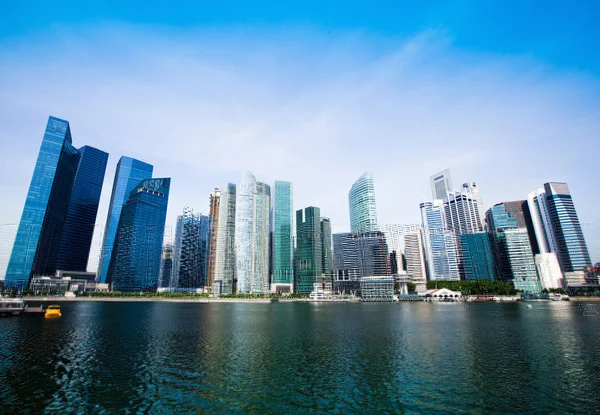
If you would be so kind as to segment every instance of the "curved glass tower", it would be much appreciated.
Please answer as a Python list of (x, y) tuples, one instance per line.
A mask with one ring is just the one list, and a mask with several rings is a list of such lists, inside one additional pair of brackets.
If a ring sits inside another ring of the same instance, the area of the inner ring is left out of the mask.
[(371, 172), (365, 172), (352, 186), (349, 195), (350, 220), (351, 228), (351, 232), (356, 233), (378, 231), (375, 193), (373, 180), (373, 176)]

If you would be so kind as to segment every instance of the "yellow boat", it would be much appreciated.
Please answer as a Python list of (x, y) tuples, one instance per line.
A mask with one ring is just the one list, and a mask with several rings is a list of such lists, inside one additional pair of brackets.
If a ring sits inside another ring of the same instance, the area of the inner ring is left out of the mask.
[(48, 306), (45, 312), (45, 318), (61, 317), (60, 305), (51, 305), (49, 306)]

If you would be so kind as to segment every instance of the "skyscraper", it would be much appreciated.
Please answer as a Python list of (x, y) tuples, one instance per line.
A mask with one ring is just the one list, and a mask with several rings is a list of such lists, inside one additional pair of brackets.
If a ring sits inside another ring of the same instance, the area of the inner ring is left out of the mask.
[(153, 166), (144, 162), (131, 158), (123, 156), (118, 162), (115, 174), (105, 229), (100, 261), (98, 270), (97, 281), (103, 283), (107, 283), (107, 273), (110, 263), (114, 244), (122, 208), (127, 201), (132, 190), (144, 179), (148, 179), (152, 177)]
[(559, 289), (564, 288), (564, 276), (561, 270), (556, 254), (552, 252), (553, 253), (544, 253), (535, 255), (535, 265), (541, 285), (543, 289)]
[(220, 193), (218, 220), (217, 238), (215, 250), (215, 257), (214, 280), (210, 290), (216, 295), (225, 294), (233, 294), (236, 272), (235, 234), (236, 226), (236, 185), (230, 183)]
[(430, 181), (432, 193), (432, 199), (434, 200), (443, 199), (447, 198), (448, 194), (453, 192), (451, 177), (450, 173), (451, 172), (447, 169), (430, 177)]
[(322, 249), (322, 264), (323, 268), (322, 273), (327, 278), (327, 282), (331, 283), (333, 272), (333, 261), (332, 244), (332, 240), (331, 223), (329, 218), (321, 217), (321, 227)]
[(495, 266), (488, 233), (484, 232), (464, 234), (460, 235), (461, 241), (461, 255), (463, 259), (463, 269), (466, 280), (484, 280), (493, 281), (496, 279), (495, 274)]
[(337, 292), (344, 292), (359, 291), (361, 274), (360, 268), (358, 242), (358, 235), (354, 233), (339, 233), (332, 236), (333, 242), (334, 270), (333, 289)]
[(497, 203), (486, 212), (486, 220), (497, 271), (497, 277), (502, 280), (512, 282), (515, 289), (532, 292), (540, 292), (541, 288), (536, 272), (533, 253), (530, 240), (531, 235), (528, 231), (527, 211), (523, 208), (528, 204), (524, 201)]
[(256, 181), (255, 177), (249, 172), (244, 171), (238, 192), (236, 206), (235, 242), (237, 276), (238, 284), (237, 289), (238, 293), (251, 293), (255, 294), (268, 293), (270, 288), (269, 281), (270, 212), (271, 198), (270, 186), (264, 183)]
[(391, 275), (391, 270), (388, 253), (388, 249), (384, 233), (380, 231), (362, 232), (357, 234), (358, 238), (358, 254), (361, 277), (380, 276), (387, 276)]
[(592, 266), (589, 254), (575, 207), (568, 187), (566, 183), (552, 182), (544, 184), (547, 211), (554, 241), (553, 245), (556, 247), (556, 253), (563, 272), (569, 272), (586, 270)]
[(456, 235), (451, 231), (447, 230), (444, 212), (444, 205), (442, 200), (434, 200), (420, 203), (420, 208), (424, 234), (425, 256), (429, 280), (460, 280), (459, 267), (459, 259)]
[(172, 244), (164, 244), (162, 252), (160, 270), (158, 287), (160, 291), (169, 291), (171, 286), (171, 280), (173, 261), (174, 248)]
[(529, 211), (531, 215), (533, 232), (538, 246), (539, 253), (543, 254), (557, 251), (555, 240), (548, 214), (548, 210), (546, 202), (546, 196), (543, 188), (540, 188), (529, 193), (527, 201)]
[(351, 232), (355, 233), (364, 232), (377, 231), (378, 227), (376, 205), (373, 177), (371, 172), (365, 172), (352, 186), (349, 195), (350, 220), (351, 226)]
[(294, 279), (294, 269), (293, 257), (294, 253), (293, 234), (293, 187), (291, 182), (281, 181), (275, 181), (274, 185), (273, 206), (272, 223), (273, 221), (273, 240), (272, 244), (273, 258), (272, 280), (271, 287), (271, 292), (293, 291)]
[(425, 281), (426, 279), (426, 271), (422, 239), (422, 233), (420, 229), (405, 233), (404, 238), (406, 261), (406, 269), (407, 273), (413, 275), (414, 279)]
[(320, 209), (317, 207), (307, 207), (296, 212), (296, 239), (297, 243), (296, 256), (296, 270), (295, 274), (296, 286), (296, 292), (305, 294), (312, 292), (315, 284), (321, 282), (323, 277), (323, 241), (321, 233), (321, 226)]
[(53, 275), (59, 267), (73, 267), (85, 270), (89, 254), (99, 196), (105, 171), (108, 154), (94, 148), (86, 146), (78, 150), (72, 145), (71, 130), (68, 122), (54, 117), (49, 117), (37, 160), (5, 277), (5, 286), (12, 287), (26, 288), (32, 275)]
[(216, 253), (218, 229), (218, 225), (220, 197), (220, 189), (215, 188), (210, 196), (210, 211), (209, 215), (210, 219), (209, 237), (208, 248), (207, 283), (207, 287), (212, 287), (215, 277), (216, 257)]
[(203, 289), (206, 283), (207, 262), (208, 250), (208, 239), (209, 217), (198, 214), (195, 214), (191, 208), (184, 208), (183, 214), (178, 216), (174, 243), (173, 270), (171, 278), (170, 287), (171, 291), (186, 292), (195, 292)]
[(162, 247), (170, 184), (170, 178), (143, 179), (129, 194), (129, 198), (122, 209), (107, 277), (107, 282), (112, 284), (114, 291), (155, 291), (157, 288), (160, 269)]
[(483, 203), (481, 199), (476, 182), (468, 182), (463, 184), (461, 191), (448, 193), (444, 200), (444, 206), (446, 219), (447, 229), (454, 231), (457, 235), (480, 232), (484, 231), (484, 220)]

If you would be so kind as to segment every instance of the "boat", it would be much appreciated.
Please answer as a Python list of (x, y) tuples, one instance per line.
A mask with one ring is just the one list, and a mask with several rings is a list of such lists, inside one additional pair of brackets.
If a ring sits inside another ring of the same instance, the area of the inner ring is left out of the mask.
[(45, 318), (50, 318), (61, 317), (60, 305), (49, 305), (46, 310), (45, 313)]
[(560, 294), (556, 293), (550, 295), (550, 300), (553, 301), (570, 301), (570, 297), (566, 294)]
[(25, 304), (23, 300), (18, 298), (0, 298), (0, 316), (17, 316), (22, 314), (25, 308)]

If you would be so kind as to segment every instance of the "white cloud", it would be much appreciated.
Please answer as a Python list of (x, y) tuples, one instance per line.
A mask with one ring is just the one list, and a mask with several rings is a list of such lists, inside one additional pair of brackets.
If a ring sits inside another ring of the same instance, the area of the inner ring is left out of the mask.
[(385, 39), (358, 32), (332, 35), (307, 28), (261, 30), (245, 27), (187, 32), (113, 25), (85, 29), (74, 28), (42, 37), (22, 39), (0, 47), (0, 76), (0, 150), (3, 155), (0, 175), (12, 178), (1, 183), (0, 223), (18, 222), (48, 114), (70, 120), (75, 146), (90, 144), (111, 153), (98, 221), (104, 224), (116, 162), (121, 155), (141, 158), (155, 165), (156, 177), (173, 177), (168, 219), (170, 225), (185, 204), (206, 213), (211, 188), (237, 181), (245, 168), (267, 183), (277, 179), (294, 181), (296, 209), (315, 204), (334, 222), (334, 232), (348, 228), (347, 192), (355, 179), (366, 170), (374, 171), (380, 223), (417, 223), (419, 201), (429, 195), (428, 176), (449, 166), (456, 185), (468, 180), (478, 181), (487, 207), (496, 202), (526, 198), (527, 192), (549, 180), (568, 181), (582, 221), (599, 223), (599, 178), (588, 159), (599, 151), (600, 109), (597, 80), (578, 73), (564, 73), (531, 60), (507, 56), (483, 56), (456, 50), (442, 34), (429, 31), (409, 39)]

